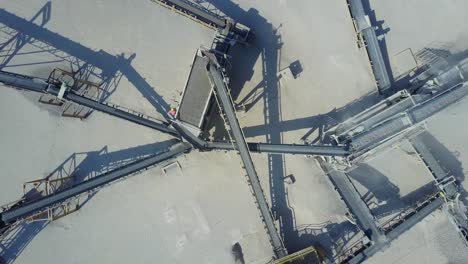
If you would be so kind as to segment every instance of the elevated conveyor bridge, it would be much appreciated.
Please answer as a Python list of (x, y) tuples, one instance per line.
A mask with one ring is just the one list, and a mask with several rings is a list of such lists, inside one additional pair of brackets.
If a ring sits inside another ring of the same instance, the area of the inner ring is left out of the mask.
[(164, 152), (157, 153), (147, 158), (145, 158), (92, 178), (70, 187), (32, 201), (23, 202), (16, 204), (0, 213), (0, 235), (8, 229), (9, 227), (17, 222), (25, 219), (41, 212), (47, 209), (52, 208), (68, 200), (97, 189), (122, 178), (138, 172), (147, 169), (160, 163), (174, 158), (183, 153), (190, 151), (191, 147), (188, 143), (177, 143)]
[(264, 222), (274, 250), (277, 257), (281, 258), (287, 255), (287, 252), (280, 237), (276, 228), (275, 223), (267, 202), (251, 157), (248, 146), (245, 140), (244, 135), (237, 118), (227, 84), (219, 65), (216, 61), (211, 61), (208, 72), (212, 85), (228, 123), (229, 123), (233, 139), (232, 145), (234, 145), (240, 156), (247, 174), (252, 190), (263, 220)]
[(63, 86), (63, 83), (50, 82), (46, 80), (8, 72), (0, 71), (0, 82), (7, 86), (30, 91), (61, 97), (60, 100), (66, 100), (116, 117), (141, 125), (166, 133), (173, 135), (178, 135), (178, 132), (167, 123), (161, 121), (157, 121), (141, 114), (135, 114), (128, 111), (125, 111), (115, 106), (93, 100), (81, 95), (77, 94)]

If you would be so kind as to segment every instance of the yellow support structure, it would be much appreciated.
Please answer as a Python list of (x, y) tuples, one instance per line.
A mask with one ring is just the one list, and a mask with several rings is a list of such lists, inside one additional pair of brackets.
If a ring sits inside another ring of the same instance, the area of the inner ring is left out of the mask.
[(320, 264), (322, 263), (321, 258), (319, 254), (314, 246), (311, 246), (295, 253), (289, 255), (278, 260), (273, 263), (275, 264)]

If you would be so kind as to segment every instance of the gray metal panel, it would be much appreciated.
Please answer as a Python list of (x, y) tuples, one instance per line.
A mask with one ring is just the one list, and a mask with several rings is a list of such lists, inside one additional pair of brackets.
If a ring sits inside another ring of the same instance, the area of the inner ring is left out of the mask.
[(201, 129), (201, 126), (206, 113), (206, 109), (212, 95), (212, 88), (206, 73), (207, 70), (208, 58), (196, 55), (193, 62), (186, 86), (181, 99), (178, 111), (178, 119)]
[(149, 119), (127, 112), (105, 104), (87, 98), (73, 93), (67, 93), (64, 98), (76, 103), (96, 110), (113, 116), (121, 118), (125, 120), (151, 128), (167, 133), (174, 135), (179, 135), (175, 129), (168, 127), (168, 124), (159, 123)]
[(11, 86), (17, 88), (24, 89), (37, 92), (45, 92), (49, 84), (45, 81), (40, 79), (31, 78), (31, 77), (18, 74), (1, 71), (0, 72), (0, 83), (3, 83), (4, 85)]
[(245, 168), (251, 184), (254, 196), (256, 200), (269, 235), (276, 254), (279, 258), (286, 256), (287, 254), (282, 241), (276, 229), (274, 221), (265, 197), (259, 180), (246, 143), (244, 137), (243, 133), (237, 119), (230, 95), (222, 74), (216, 66), (210, 64), (209, 73), (212, 79), (214, 88), (215, 89), (221, 105), (223, 108), (231, 128), (232, 133)]
[[(305, 145), (283, 144), (254, 143), (247, 143), (250, 151), (255, 152), (264, 153), (287, 154), (319, 155), (322, 156), (345, 156), (350, 153), (345, 146), (313, 145)], [(207, 148), (229, 150), (234, 150), (234, 147), (232, 143), (224, 142), (207, 142)]]
[(397, 117), (387, 121), (376, 127), (372, 129), (353, 138), (350, 144), (351, 149), (355, 151), (361, 151), (369, 149), (385, 140), (394, 136), (405, 129), (411, 127), (412, 124), (406, 115), (402, 114)]
[(335, 169), (325, 162), (320, 162), (323, 169), (329, 176), (335, 187), (340, 194), (343, 200), (346, 204), (349, 209), (353, 214), (356, 218), (358, 224), (370, 238), (374, 242), (383, 242), (386, 240), (385, 236), (382, 231), (378, 228), (374, 221), (374, 217), (371, 213), (368, 207), (361, 198), (354, 186), (350, 181), (347, 175), (343, 172)]
[(468, 95), (468, 82), (464, 83), (445, 91), (441, 94), (437, 95), (434, 97), (410, 110), (409, 114), (416, 122), (420, 122), (440, 111), (452, 104), (460, 100)]
[(121, 178), (145, 169), (156, 164), (175, 157), (180, 154), (187, 151), (192, 147), (188, 144), (184, 143), (178, 143), (174, 145), (167, 151), (145, 159), (135, 162), (100, 175), (69, 188), (54, 193), (34, 201), (29, 202), (9, 209), (1, 213), (1, 220), (7, 224), (11, 224), (17, 220), (28, 216), (55, 205), (59, 204), (68, 199), (97, 188)]

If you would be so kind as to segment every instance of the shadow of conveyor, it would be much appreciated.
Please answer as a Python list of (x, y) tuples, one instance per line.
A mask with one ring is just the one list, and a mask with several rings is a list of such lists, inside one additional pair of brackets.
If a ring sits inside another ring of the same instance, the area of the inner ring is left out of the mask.
[[(51, 54), (57, 57), (59, 61), (64, 61), (69, 63), (71, 71), (78, 71), (83, 78), (93, 76), (99, 79), (101, 84), (101, 88), (109, 91), (99, 100), (103, 101), (109, 97), (112, 92), (114, 92), (122, 76), (128, 79), (135, 87), (155, 108), (163, 117), (167, 118), (167, 113), (169, 106), (162, 97), (153, 88), (145, 79), (131, 64), (132, 60), (136, 57), (136, 54), (131, 54), (127, 59), (124, 54), (116, 55), (112, 55), (103, 50), (96, 51), (90, 48), (84, 46), (79, 43), (62, 36), (45, 28), (43, 22), (39, 25), (34, 23), (34, 19), (29, 21), (10, 12), (4, 9), (0, 9), (0, 33), (6, 34), (12, 36), (11, 39), (2, 45), (2, 49), (11, 48), (10, 45), (15, 45), (13, 52), (7, 53), (6, 58), (2, 58), (8, 63), (14, 56), (18, 56), (18, 51), (27, 44), (31, 45), (38, 49)], [(49, 1), (34, 18), (40, 14), (47, 13), (47, 21), (51, 16), (51, 5)], [(3, 67), (8, 65), (2, 63)]]
[[(458, 183), (463, 183), (466, 177), (464, 169), (462, 164), (458, 158), (460, 154), (459, 152), (449, 150), (446, 146), (430, 133), (426, 132), (418, 136), (421, 141), (427, 146), (430, 152), (437, 161), (445, 173), (449, 176), (454, 176)], [(468, 198), (468, 193), (461, 185), (459, 190), (461, 195), (460, 199), (466, 203)]]
[[(263, 112), (264, 124), (255, 128), (244, 128), (245, 136), (264, 136), (267, 143), (282, 144), (282, 133), (295, 128), (312, 127), (315, 120), (318, 124), (320, 118), (313, 117), (314, 122), (310, 122), (299, 120), (289, 127), (281, 118), (281, 97), (278, 74), (280, 68), (281, 49), (283, 45), (279, 28), (275, 28), (270, 22), (260, 15), (259, 11), (254, 9), (244, 10), (236, 4), (230, 1), (220, 0), (208, 0), (203, 2), (208, 3), (225, 15), (249, 27), (256, 34), (251, 46), (235, 46), (230, 54), (231, 67), (228, 71), (232, 96), (236, 101), (246, 101), (245, 98), (238, 98), (247, 81), (252, 79), (256, 62), (261, 61), (262, 80), (252, 91), (248, 92), (246, 98), (255, 95), (254, 103), (262, 101), (264, 106)], [(285, 185), (285, 161), (283, 155), (268, 154), (268, 169), (270, 185), (271, 209), (274, 217), (279, 223), (279, 232), (289, 253), (293, 253), (310, 246), (316, 246), (322, 249), (331, 257), (335, 251), (339, 250), (344, 240), (351, 240), (356, 232), (355, 226), (348, 222), (338, 223), (325, 223), (321, 225), (296, 226), (293, 208), (289, 206), (287, 189)]]
[[(116, 151), (109, 152), (106, 146), (99, 150), (79, 153), (74, 153), (69, 157), (44, 179), (51, 180), (60, 179), (65, 177), (72, 176), (71, 180), (64, 183), (58, 190), (75, 185), (89, 179), (106, 172), (145, 158), (155, 154), (160, 150), (165, 149), (176, 142), (173, 140), (169, 140), (158, 143), (149, 144)], [(11, 264), (15, 261), (34, 238), (38, 234), (51, 223), (49, 220), (39, 220), (29, 223), (22, 223), (16, 227), (4, 238), (0, 242), (0, 263)], [(97, 191), (94, 191), (79, 199), (79, 207), (80, 209), (93, 198)], [(31, 190), (23, 196), (29, 201), (40, 196), (35, 190)]]
[[(360, 193), (363, 200), (369, 207), (373, 215), (378, 219), (402, 212), (402, 211), (413, 206), (422, 199), (436, 192), (437, 190), (435, 184), (431, 181), (405, 195), (401, 195), (399, 187), (395, 184), (385, 175), (378, 170), (367, 164), (361, 164), (347, 174), (366, 189), (366, 193)], [(407, 175), (402, 175), (402, 177), (407, 177)]]

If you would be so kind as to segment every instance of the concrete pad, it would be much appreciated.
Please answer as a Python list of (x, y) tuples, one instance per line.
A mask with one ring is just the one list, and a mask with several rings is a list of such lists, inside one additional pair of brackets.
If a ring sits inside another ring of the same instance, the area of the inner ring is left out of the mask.
[[(450, 4), (434, 1), (419, 0), (410, 2), (402, 0), (392, 1), (379, 0), (371, 1), (366, 0), (365, 2), (370, 3), (370, 8), (374, 11), (372, 15), (375, 19), (379, 28), (378, 32), (384, 32), (385, 37), (383, 45), (386, 49), (382, 52), (387, 55), (391, 63), (395, 64), (395, 55), (407, 49), (411, 49), (415, 53), (426, 47), (432, 47), (446, 49), (452, 52), (458, 52), (466, 50), (468, 46), (468, 26), (465, 12), (468, 8), (467, 2), (462, 0), (451, 1)], [(393, 73), (394, 78), (398, 77), (398, 73)]]
[(394, 55), (392, 60), (393, 62), (392, 67), (393, 75), (398, 79), (399, 76), (402, 76), (408, 74), (413, 70), (418, 67), (417, 61), (416, 60), (411, 49), (406, 49)]
[[(271, 258), (272, 250), (243, 174), (235, 161), (228, 158), (213, 165), (211, 161), (217, 153), (192, 153), (179, 159), (183, 173), (173, 173), (163, 174), (159, 168), (155, 168), (101, 190), (78, 212), (53, 222), (35, 237), (21, 254), (15, 263), (28, 263), (33, 259), (39, 262), (46, 262), (75, 263), (76, 258), (90, 263), (94, 261), (120, 263), (135, 261), (142, 263), (150, 262), (156, 259), (165, 263), (187, 263), (195, 259), (200, 263), (234, 263), (231, 248), (235, 243), (239, 242), (245, 255), (246, 263), (265, 263)], [(49, 248), (54, 248), (54, 257), (46, 253)], [(212, 167), (210, 171), (204, 170), (208, 166)]]

